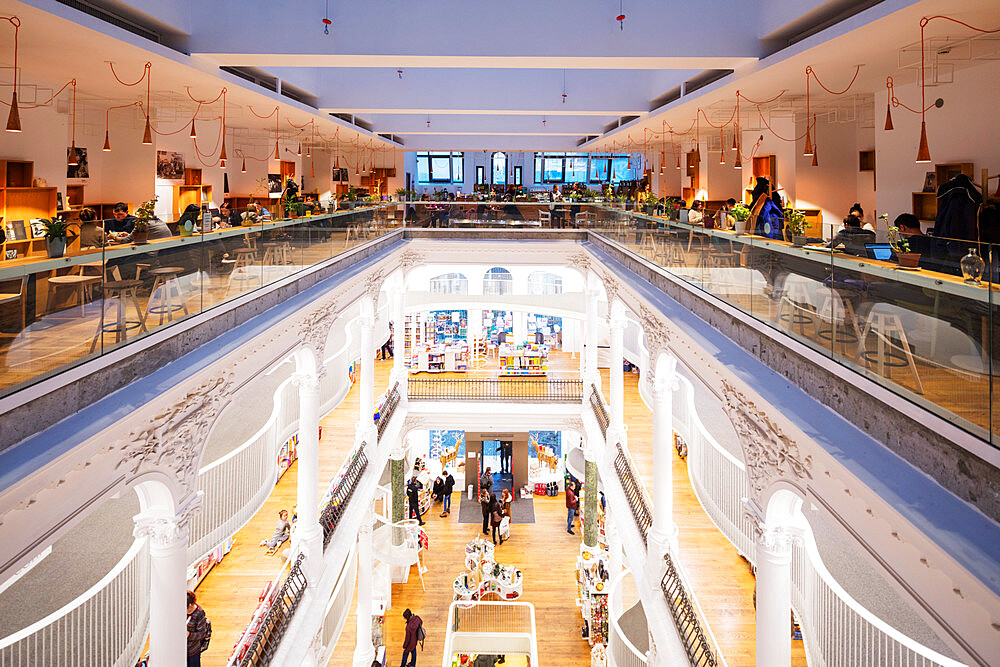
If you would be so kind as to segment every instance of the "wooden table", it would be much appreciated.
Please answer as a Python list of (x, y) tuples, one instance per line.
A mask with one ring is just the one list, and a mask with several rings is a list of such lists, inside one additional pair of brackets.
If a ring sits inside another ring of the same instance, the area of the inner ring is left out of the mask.
[(102, 281), (102, 276), (72, 275), (64, 275), (62, 276), (49, 276), (48, 281), (53, 293), (60, 286), (69, 286), (75, 288), (77, 292), (81, 317), (85, 315), (85, 294), (88, 286)]

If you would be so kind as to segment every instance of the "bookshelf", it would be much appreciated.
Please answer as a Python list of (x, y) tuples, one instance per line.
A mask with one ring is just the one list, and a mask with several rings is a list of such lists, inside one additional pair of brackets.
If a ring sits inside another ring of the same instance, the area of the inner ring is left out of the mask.
[(544, 345), (528, 344), (514, 346), (505, 344), (500, 346), (499, 350), (500, 372), (500, 377), (541, 376), (546, 375), (548, 370), (547, 360), (548, 354), (548, 347)]
[(415, 366), (418, 361), (414, 358), (417, 351), (423, 347), (425, 343), (424, 317), (421, 312), (405, 316), (404, 341), (404, 362), (407, 367)]
[(912, 205), (913, 213), (921, 222), (933, 224), (936, 220), (938, 207), (937, 202), (936, 188), (960, 174), (964, 174), (974, 180), (974, 163), (941, 163), (935, 165), (934, 173), (935, 177), (935, 191), (927, 192), (912, 192)]
[[(7, 251), (16, 251), (18, 259), (46, 255), (45, 240), (43, 236), (33, 237), (30, 221), (34, 219), (50, 219), (56, 216), (57, 192), (56, 187), (33, 187), (33, 162), (16, 160), (0, 160), (0, 213), (3, 217), (3, 223), (8, 239), (3, 245), (4, 254), (0, 258), (5, 258)], [(67, 250), (79, 248), (78, 236), (71, 233), (68, 239)]]

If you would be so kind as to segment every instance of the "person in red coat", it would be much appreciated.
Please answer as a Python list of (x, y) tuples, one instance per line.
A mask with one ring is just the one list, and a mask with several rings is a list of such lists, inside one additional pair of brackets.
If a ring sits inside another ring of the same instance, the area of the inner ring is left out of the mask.
[[(401, 667), (416, 667), (417, 630), (422, 626), (422, 621), (419, 616), (415, 615), (407, 608), (403, 611), (403, 616), (406, 621)], [(408, 656), (412, 656), (411, 661), (407, 661)]]
[(579, 506), (579, 502), (577, 496), (577, 489), (575, 489), (573, 483), (568, 483), (566, 487), (566, 507), (568, 512), (567, 525), (567, 532), (571, 534), (575, 534), (573, 530), (573, 521), (577, 510)]

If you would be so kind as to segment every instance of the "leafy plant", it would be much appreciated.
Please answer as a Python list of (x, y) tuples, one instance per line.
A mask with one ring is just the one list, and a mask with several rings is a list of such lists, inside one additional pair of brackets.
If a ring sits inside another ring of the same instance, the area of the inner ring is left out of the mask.
[(648, 192), (645, 196), (645, 202), (647, 205), (654, 206), (658, 205), (660, 203), (659, 200), (653, 192)]
[(149, 223), (155, 216), (154, 209), (159, 196), (155, 196), (150, 200), (146, 201), (136, 208), (135, 213), (136, 221), (133, 228), (133, 231), (143, 232), (148, 230)]
[(784, 217), (787, 227), (791, 230), (793, 234), (799, 236), (804, 235), (806, 227), (806, 215), (801, 211), (792, 207), (784, 208)]
[(731, 213), (737, 222), (744, 222), (750, 217), (750, 208), (742, 203), (738, 203), (732, 208)]
[(911, 252), (907, 237), (900, 234), (899, 228), (895, 226), (888, 227), (888, 237), (890, 245), (897, 254), (907, 254)]
[(57, 239), (59, 238), (66, 239), (70, 227), (78, 227), (80, 225), (57, 218), (56, 219), (42, 219), (42, 225), (45, 231), (45, 237)]

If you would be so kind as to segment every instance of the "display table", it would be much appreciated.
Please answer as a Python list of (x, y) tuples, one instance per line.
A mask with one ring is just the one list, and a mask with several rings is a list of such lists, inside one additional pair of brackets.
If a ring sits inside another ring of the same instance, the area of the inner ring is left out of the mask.
[(468, 572), (459, 575), (453, 583), (454, 600), (467, 601), (478, 601), (488, 594), (494, 594), (504, 600), (516, 600), (521, 596), (523, 584), (522, 572), (513, 566), (504, 566), (495, 562), (494, 555), (494, 545), (490, 542), (478, 538), (466, 545), (466, 554), (465, 565)]
[(526, 343), (515, 347), (508, 344), (500, 344), (498, 353), (501, 371), (500, 377), (525, 376), (545, 376), (548, 370), (547, 361), (549, 348), (544, 345)]
[(466, 372), (468, 368), (468, 346), (464, 343), (453, 345), (440, 344), (425, 346), (415, 349), (410, 362), (409, 369), (410, 373), (425, 372)]

